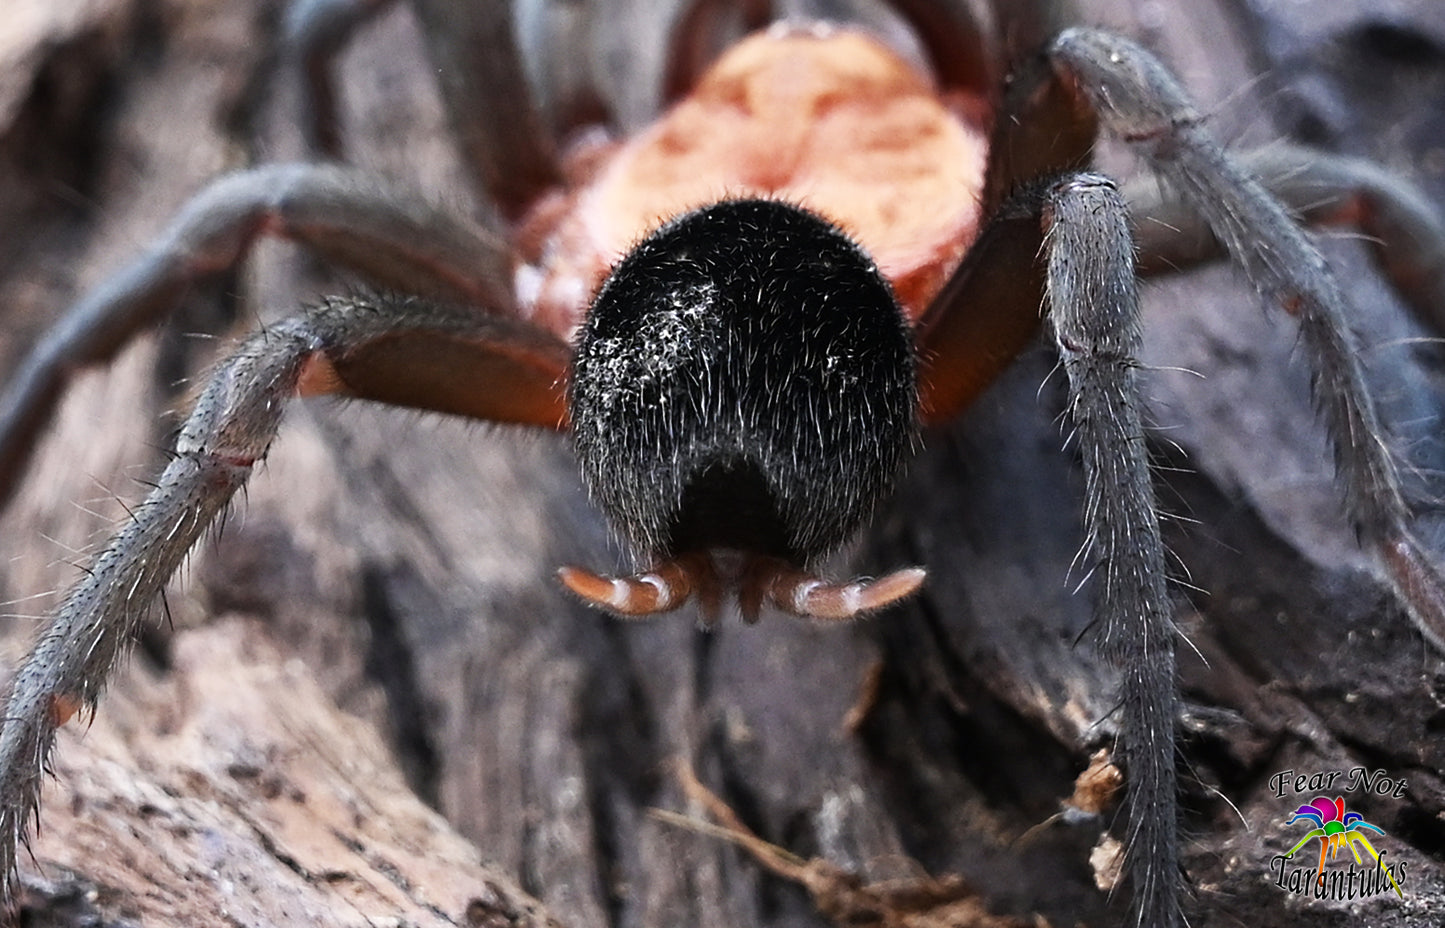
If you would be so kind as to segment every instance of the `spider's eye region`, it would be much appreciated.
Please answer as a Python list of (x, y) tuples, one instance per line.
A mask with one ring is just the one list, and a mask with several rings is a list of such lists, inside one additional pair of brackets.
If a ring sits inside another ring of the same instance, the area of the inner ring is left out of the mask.
[(833, 224), (798, 207), (772, 200), (729, 200), (682, 215), (656, 230), (620, 262), (599, 292), (579, 336), (569, 390), (570, 415), (580, 469), (590, 491), (620, 532), (651, 557), (722, 548), (757, 552), (804, 564), (845, 542), (888, 491), (916, 430), (917, 393), (913, 339), (888, 285), (867, 255)]

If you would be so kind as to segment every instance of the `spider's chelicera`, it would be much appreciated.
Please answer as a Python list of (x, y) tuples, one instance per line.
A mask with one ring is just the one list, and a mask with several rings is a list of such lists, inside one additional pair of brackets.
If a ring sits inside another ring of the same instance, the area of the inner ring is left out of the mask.
[[(645, 615), (696, 602), (708, 618), (732, 602), (750, 620), (766, 607), (823, 618), (854, 617), (919, 589), (921, 569), (838, 584), (812, 572), (857, 529), (887, 492), (919, 428), (953, 420), (1044, 328), (1069, 379), (1069, 421), (1086, 476), (1085, 529), (1103, 651), (1120, 671), (1117, 759), (1127, 781), (1126, 873), (1138, 922), (1162, 928), (1183, 924), (1176, 815), (1174, 640), (1162, 543), (1147, 465), (1137, 374), (1140, 335), (1134, 229), (1143, 230), (1143, 256), (1185, 265), (1229, 255), (1265, 299), (1295, 315), (1336, 457), (1347, 516), (1401, 603), (1435, 645), (1445, 644), (1445, 583), (1414, 535), (1333, 276), (1289, 213), (1339, 195), (1358, 207), (1338, 212), (1382, 241), (1397, 283), (1408, 290), (1445, 251), (1445, 232), (1417, 195), (1359, 163), (1280, 145), (1241, 160), (1220, 148), (1170, 73), (1142, 47), (1106, 32), (1065, 26), (1058, 0), (894, 0), (897, 16), (914, 29), (931, 75), (860, 30), (795, 26), (753, 35), (711, 64), (698, 59), (718, 4), (689, 3), (669, 60), (678, 100), (655, 124), (568, 172), (531, 104), (506, 1), (414, 0), (465, 160), (503, 221), (485, 229), (402, 194), (384, 180), (334, 164), (269, 165), (222, 177), (195, 198), (144, 256), (80, 301), (19, 368), (0, 402), (0, 499), (7, 498), (72, 371), (111, 357), (202, 275), (237, 263), (260, 234), (282, 234), (369, 278), (382, 292), (328, 300), (250, 337), (214, 370), (148, 498), (98, 553), (10, 683), (0, 742), (0, 896), (13, 895), (17, 849), (38, 809), (40, 783), (58, 726), (92, 703), (172, 574), (267, 453), (290, 397), (325, 394), (573, 433), (585, 484), (639, 557), (640, 573), (619, 580), (565, 567), (561, 579), (583, 599), (619, 612)], [(323, 66), (342, 36), (385, 5), (374, 0), (300, 0), (291, 23), (311, 92), (313, 138), (335, 155), (334, 95)], [(1123, 141), (1166, 188), (1128, 198), (1088, 166), (1100, 131)], [(1194, 246), (1174, 248), (1158, 236), (1178, 228)]]

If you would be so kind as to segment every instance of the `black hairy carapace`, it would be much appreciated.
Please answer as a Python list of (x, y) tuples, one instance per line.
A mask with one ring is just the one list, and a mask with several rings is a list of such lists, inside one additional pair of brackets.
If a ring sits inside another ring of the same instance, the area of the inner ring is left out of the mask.
[(720, 549), (748, 551), (803, 565), (837, 548), (860, 526), (892, 484), (917, 431), (916, 364), (912, 336), (889, 286), (867, 254), (830, 222), (794, 205), (762, 198), (722, 201), (675, 218), (644, 239), (615, 269), (599, 291), (578, 338), (568, 394), (571, 424), (582, 478), (617, 530), (645, 556), (655, 558)]

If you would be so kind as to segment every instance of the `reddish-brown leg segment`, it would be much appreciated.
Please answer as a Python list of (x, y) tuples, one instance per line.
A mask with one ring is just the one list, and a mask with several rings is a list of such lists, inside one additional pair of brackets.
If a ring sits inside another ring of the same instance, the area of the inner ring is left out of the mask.
[[(1124, 141), (1202, 218), (1264, 299), (1297, 317), (1303, 346), (1314, 367), (1316, 403), (1334, 444), (1338, 478), (1347, 511), (1363, 546), (1376, 554), (1385, 575), (1423, 634), (1438, 647), (1445, 648), (1445, 582), (1412, 534), (1397, 472), (1366, 385), (1356, 342), (1348, 324), (1349, 308), (1323, 258), (1270, 191), (1212, 140), (1175, 80), (1160, 63), (1129, 41), (1095, 30), (1071, 29), (1062, 34), (1050, 51), (1061, 80), (1099, 113), (1101, 124)], [(1441, 243), (1438, 234), (1427, 234), (1414, 251), (1414, 273), (1437, 264)], [(1394, 206), (1397, 219), (1409, 199), (1375, 196), (1375, 207)], [(1355, 186), (1365, 194), (1371, 185), (1356, 171)]]
[[(145, 254), (73, 305), (12, 375), (0, 402), (0, 508), (9, 502), (34, 446), (75, 370), (107, 361), (142, 330), (164, 318), (196, 280), (237, 265), (260, 236), (271, 235), (292, 239), (337, 265), (384, 287), (453, 300), (504, 313), (512, 311), (510, 251), (500, 232), (480, 228), (364, 172), (328, 165), (268, 165), (222, 177), (195, 196)], [(518, 216), (560, 178), (553, 143), (535, 112), (512, 33), (511, 2), (495, 0), (472, 4), (420, 2), (416, 4), (443, 81), (443, 95), (473, 171), (505, 216)], [(287, 42), (304, 74), (313, 142), (326, 154), (339, 151), (330, 64), (354, 30), (392, 0), (302, 0), (287, 13)]]
[(501, 313), (512, 311), (508, 252), (500, 237), (393, 189), (390, 184), (362, 172), (334, 166), (293, 164), (267, 166), (222, 177), (194, 197), (146, 253), (78, 301), (29, 353), (0, 396), (0, 507), (13, 493), (33, 447), (75, 371), (111, 359), (140, 332), (164, 318), (197, 280), (236, 266), (261, 236), (286, 237), (382, 286), (441, 297)]
[[(1157, 547), (1158, 525), (1148, 495), (1135, 390), (1125, 384), (1137, 344), (1132, 275), (1119, 261), (1134, 250), (1120, 200), (1102, 181), (1085, 184), (1061, 199), (1069, 185), (1027, 188), (1005, 203), (970, 255), (919, 323), (925, 417), (935, 423), (960, 410), (1032, 335), (1047, 258), (1048, 314), (1073, 387), (1071, 407), (1090, 485), (1086, 519), (1101, 571), (1095, 580), (1103, 639), (1125, 677), (1121, 729), (1131, 797), (1127, 868), (1141, 924), (1175, 925), (1180, 923), (1173, 764), (1174, 682), (1158, 669), (1172, 661), (1172, 630), (1161, 594), (1163, 559)], [(1146, 51), (1116, 36), (1076, 28), (1063, 33), (1049, 50), (1053, 76), (1043, 75), (1024, 101), (1073, 100), (1054, 114), (1065, 119), (1060, 138), (1097, 119), (1101, 126), (1130, 145), (1188, 207), (1173, 225), (1213, 230), (1183, 258), (1204, 260), (1227, 251), (1265, 298), (1299, 318), (1302, 344), (1315, 367), (1318, 404), (1335, 444), (1341, 489), (1363, 544), (1376, 554), (1387, 578), (1428, 639), (1445, 648), (1445, 580), (1410, 532), (1408, 511), (1362, 373), (1343, 298), (1327, 266), (1276, 197), (1308, 207), (1325, 184), (1334, 202), (1305, 210), (1314, 222), (1354, 222), (1401, 247), (1383, 262), (1406, 296), (1429, 307), (1434, 285), (1419, 282), (1440, 265), (1444, 235), (1407, 188), (1339, 158), (1310, 162), (1288, 149), (1255, 157), (1254, 170), (1275, 177), (1266, 187), (1211, 140), (1173, 78)], [(1151, 234), (1169, 220), (1167, 200), (1149, 205)], [(991, 166), (989, 191), (1015, 170)]]
[[(1239, 157), (1240, 166), (1302, 222), (1313, 227), (1341, 226), (1356, 229), (1366, 237), (1378, 266), (1420, 320), (1434, 331), (1445, 331), (1445, 224), (1417, 190), (1370, 162), (1280, 143)], [(1016, 215), (1006, 203), (921, 320), (918, 338), (923, 359), (924, 419), (932, 425), (952, 421), (1037, 335), (1043, 273), (1036, 261), (1024, 269), (1010, 264), (1014, 256), (1039, 253), (1043, 236), (1030, 215)], [(1229, 256), (1198, 210), (1162, 188), (1152, 176), (1124, 185), (1133, 218), (1140, 276), (1168, 275)]]
[[(42, 772), (58, 725), (79, 706), (93, 705), (112, 669), (165, 584), (197, 540), (220, 515), (266, 453), (280, 425), (287, 399), (304, 390), (409, 404), (420, 408), (557, 429), (563, 418), (560, 387), (570, 352), (558, 338), (517, 321), (402, 298), (335, 300), (314, 311), (291, 318), (252, 337), (215, 371), (181, 432), (172, 459), (143, 503), (99, 554), (79, 584), (70, 590), (54, 619), (10, 684), (0, 733), (0, 897), (12, 898), (16, 847), (36, 809)], [(385, 358), (397, 345), (446, 358), (446, 363), (423, 371), (401, 385), (370, 376), (376, 361)]]
[[(979, 241), (990, 260), (976, 268), (967, 264), (943, 294), (979, 311), (974, 319), (961, 309), (943, 314), (934, 332), (950, 336), (934, 344), (951, 353), (978, 344), (972, 353), (944, 355), (925, 368), (925, 398), (935, 419), (985, 385), (984, 375), (1006, 364), (1007, 338), (1029, 339), (1041, 318), (1034, 302), (1039, 300), (1070, 382), (1069, 421), (1084, 463), (1086, 551), (1092, 562), (1100, 638), (1106, 654), (1121, 672), (1120, 754), (1129, 775), (1131, 810), (1128, 826), (1134, 902), (1146, 925), (1177, 926), (1179, 916), (1174, 755), (1174, 636), (1166, 587), (1164, 554), (1148, 471), (1136, 368), (1141, 338), (1130, 232), (1123, 198), (1105, 177), (1074, 173), (1052, 183), (1027, 188), (1006, 204), (1000, 217)], [(943, 369), (944, 375), (930, 379), (928, 370)], [(999, 307), (1013, 308), (1012, 323)]]
[(1030, 198), (1017, 194), (1088, 166), (1099, 125), (1093, 112), (1057, 80), (1045, 61), (1035, 52), (1068, 17), (1067, 4), (1056, 2), (992, 3), (998, 33), (1007, 37), (1004, 63), (1010, 77), (1000, 99), (989, 139), (989, 161), (983, 186), (984, 215), (993, 217), (917, 324), (922, 418), (926, 424), (942, 424), (954, 420), (1038, 335), (1043, 295), (1042, 234), (1035, 210), (1021, 205)]
[(916, 339), (919, 349), (921, 419), (932, 426), (953, 421), (1036, 337), (1041, 319), (1043, 271), (1036, 259), (1044, 240), (1035, 211), (1005, 206), (978, 238), (964, 260), (919, 323)]

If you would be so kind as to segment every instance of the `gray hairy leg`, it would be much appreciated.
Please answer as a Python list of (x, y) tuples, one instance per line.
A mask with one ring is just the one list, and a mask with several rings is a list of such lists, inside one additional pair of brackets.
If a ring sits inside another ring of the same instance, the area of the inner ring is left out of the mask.
[(394, 189), (370, 174), (334, 166), (295, 164), (260, 167), (219, 178), (193, 197), (145, 253), (74, 303), (27, 355), (0, 396), (0, 508), (12, 497), (36, 443), (75, 371), (110, 360), (141, 331), (165, 318), (196, 281), (236, 266), (261, 236), (286, 237), (379, 285), (507, 312), (512, 309), (507, 248), (498, 236)]
[(516, 320), (400, 297), (337, 299), (255, 334), (216, 369), (180, 434), (172, 458), (144, 500), (86, 568), (10, 684), (0, 736), (0, 900), (13, 899), (16, 853), (38, 808), (39, 786), (58, 726), (83, 709), (94, 706), (117, 660), (123, 655), (157, 597), (196, 541), (219, 517), (270, 447), (289, 399), (298, 394), (334, 394), (502, 422), (559, 428), (565, 415), (560, 385), (571, 350), (557, 337)]

